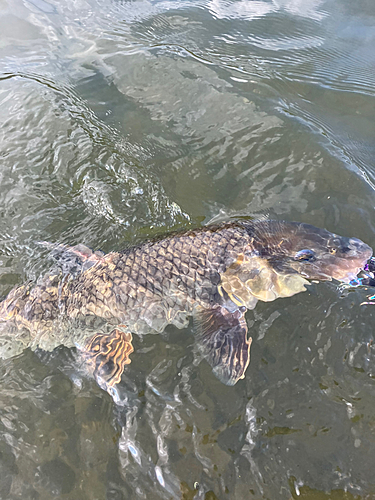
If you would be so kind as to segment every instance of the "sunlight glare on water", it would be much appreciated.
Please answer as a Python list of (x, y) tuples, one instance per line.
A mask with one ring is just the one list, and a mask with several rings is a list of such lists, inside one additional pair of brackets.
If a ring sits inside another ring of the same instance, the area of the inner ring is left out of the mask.
[[(39, 242), (79, 244), (109, 252), (167, 233), (238, 215), (270, 214), (274, 218), (303, 221), (375, 245), (373, 216), (375, 171), (375, 4), (370, 0), (267, 0), (75, 0), (0, 0), (0, 295), (5, 296), (15, 284), (36, 279), (51, 267), (48, 251)], [(51, 353), (29, 350), (0, 363), (0, 499), (156, 499), (211, 500), (374, 499), (375, 391), (374, 311), (371, 306), (360, 306), (367, 294), (364, 290), (340, 292), (333, 283), (312, 285), (307, 293), (259, 305), (246, 316), (253, 345), (247, 377), (231, 388), (220, 383), (196, 352), (193, 326), (183, 330), (169, 327), (163, 335), (134, 336), (134, 351), (114, 398), (77, 372), (74, 352), (62, 346)]]

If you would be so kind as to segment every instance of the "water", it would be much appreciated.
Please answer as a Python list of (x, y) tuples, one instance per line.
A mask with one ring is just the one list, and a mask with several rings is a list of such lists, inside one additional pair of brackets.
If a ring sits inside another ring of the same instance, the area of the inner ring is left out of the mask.
[[(175, 229), (182, 229), (237, 214), (269, 214), (274, 217), (307, 222), (344, 235), (356, 236), (375, 246), (374, 228), (375, 136), (375, 4), (370, 0), (272, 0), (167, 0), (163, 1), (59, 0), (0, 0), (0, 295), (5, 295), (14, 284), (35, 279), (51, 265), (41, 241), (83, 244), (108, 252)], [(245, 380), (232, 387), (223, 386), (195, 356), (192, 328), (182, 331), (169, 327), (164, 335), (136, 337), (135, 350), (120, 387), (120, 404), (75, 370), (73, 354), (63, 346), (51, 354), (28, 351), (0, 364), (0, 498), (5, 499), (236, 499), (374, 499), (375, 385), (374, 308), (360, 305), (367, 295), (364, 290), (341, 293), (334, 284), (322, 284), (294, 297), (260, 305), (246, 316), (253, 339), (252, 360)]]

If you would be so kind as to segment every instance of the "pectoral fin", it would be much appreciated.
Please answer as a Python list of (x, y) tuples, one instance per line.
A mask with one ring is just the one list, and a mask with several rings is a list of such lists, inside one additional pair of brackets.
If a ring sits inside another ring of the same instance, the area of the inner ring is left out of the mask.
[(134, 350), (132, 344), (132, 336), (130, 332), (124, 332), (119, 329), (115, 329), (109, 334), (98, 333), (89, 338), (83, 348), (79, 348), (83, 357), (89, 372), (93, 375), (100, 386), (105, 390), (115, 386), (120, 381), (125, 366), (131, 362), (129, 356)]
[(226, 385), (234, 385), (239, 379), (244, 378), (250, 359), (250, 347), (252, 340), (251, 338), (247, 339), (247, 326), (243, 312), (239, 310), (231, 313), (221, 306), (217, 306), (216, 308), (199, 311), (197, 318), (198, 327), (197, 338), (199, 347), (209, 364), (212, 366), (214, 374)]

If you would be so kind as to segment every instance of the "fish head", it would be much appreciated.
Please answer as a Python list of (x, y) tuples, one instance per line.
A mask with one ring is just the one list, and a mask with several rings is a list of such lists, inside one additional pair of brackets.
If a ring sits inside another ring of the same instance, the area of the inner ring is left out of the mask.
[(308, 280), (328, 281), (333, 279), (347, 283), (356, 277), (366, 264), (372, 255), (372, 250), (367, 244), (356, 238), (343, 237), (325, 230), (303, 223), (266, 220), (253, 222), (253, 243), (259, 256), (265, 259), (274, 270), (280, 274), (291, 274), (296, 273)]

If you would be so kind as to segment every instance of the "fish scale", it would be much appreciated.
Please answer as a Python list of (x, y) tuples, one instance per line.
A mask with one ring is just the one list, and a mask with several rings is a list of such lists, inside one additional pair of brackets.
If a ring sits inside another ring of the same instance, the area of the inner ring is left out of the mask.
[[(129, 355), (133, 350), (130, 333), (162, 332), (169, 323), (183, 329), (191, 315), (196, 316), (201, 327), (196, 336), (207, 359), (212, 365), (217, 376), (226, 383), (231, 384), (243, 377), (248, 364), (251, 339), (247, 340), (247, 328), (243, 312), (254, 307), (258, 300), (268, 301), (290, 296), (305, 290), (306, 278), (319, 280), (340, 279), (357, 274), (372, 253), (371, 249), (359, 240), (344, 238), (306, 224), (263, 220), (232, 222), (177, 234), (131, 248), (122, 253), (113, 252), (106, 255), (92, 252), (81, 244), (75, 247), (56, 246), (56, 250), (66, 254), (61, 260), (66, 272), (71, 258), (72, 274), (46, 275), (35, 284), (22, 285), (12, 290), (0, 306), (0, 357), (9, 357), (27, 347), (51, 350), (61, 344), (80, 348), (102, 387), (107, 388), (118, 382), (124, 366), (130, 362)], [(332, 253), (332, 241), (342, 245)], [(308, 255), (313, 255), (314, 259), (307, 263)], [(81, 271), (77, 273), (77, 262), (81, 264)]]
[[(176, 235), (160, 241), (150, 242), (122, 253), (111, 253), (97, 259), (95, 265), (71, 280), (64, 283), (55, 276), (47, 276), (30, 290), (26, 295), (21, 293), (22, 287), (11, 292), (1, 307), (1, 319), (11, 321), (16, 325), (26, 326), (34, 337), (42, 334), (44, 330), (53, 328), (56, 321), (68, 322), (77, 318), (83, 319), (93, 315), (106, 321), (125, 323), (131, 330), (139, 331), (142, 326), (161, 331), (169, 321), (167, 317), (174, 318), (173, 309), (180, 313), (191, 314), (198, 302), (202, 307), (210, 305), (210, 300), (217, 291), (217, 285), (212, 282), (211, 275), (224, 271), (229, 262), (234, 261), (239, 253), (243, 252), (248, 240), (245, 229), (241, 229), (232, 224), (221, 229), (219, 233), (213, 233), (212, 229), (192, 232), (184, 235)], [(161, 306), (154, 322), (147, 312), (152, 305)], [(71, 343), (81, 342), (86, 333), (81, 328)], [(160, 322), (161, 313), (166, 318)], [(181, 318), (175, 323), (181, 326)]]

